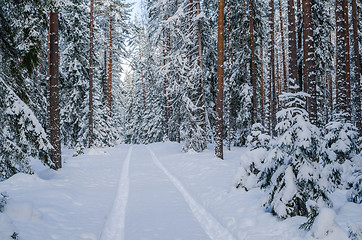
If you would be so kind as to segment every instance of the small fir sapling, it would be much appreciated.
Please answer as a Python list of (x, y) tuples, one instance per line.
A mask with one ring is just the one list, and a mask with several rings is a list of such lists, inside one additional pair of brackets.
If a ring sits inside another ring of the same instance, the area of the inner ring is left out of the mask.
[(276, 142), (276, 146), (270, 150), (265, 160), (265, 169), (260, 175), (261, 186), (267, 189), (268, 197), (264, 205), (274, 214), (283, 219), (294, 216), (309, 216), (312, 222), (318, 212), (312, 209), (331, 205), (325, 191), (320, 185), (321, 180), (319, 158), (320, 160), (320, 151), (318, 147), (321, 140), (321, 134), (318, 128), (314, 125), (310, 123), (308, 114), (304, 108), (306, 93), (284, 93), (280, 99), (285, 102), (286, 108), (278, 112), (277, 116), (279, 120), (276, 129), (280, 135)]
[(268, 152), (270, 148), (271, 137), (267, 134), (267, 129), (259, 123), (255, 123), (252, 127), (251, 132), (247, 138), (246, 144), (251, 148), (242, 158), (241, 165), (235, 177), (235, 184), (236, 188), (243, 188), (246, 190), (256, 187), (258, 185), (257, 181), (259, 173), (263, 171), (263, 165), (265, 157)]
[(323, 162), (320, 163), (323, 165), (323, 174), (325, 179), (329, 179), (326, 188), (329, 192), (333, 192), (337, 188), (348, 188), (348, 178), (352, 175), (354, 168), (353, 157), (357, 155), (360, 151), (358, 147), (357, 141), (358, 134), (354, 126), (350, 123), (344, 123), (341, 121), (335, 121), (327, 124), (326, 128), (327, 132), (324, 138), (324, 142), (322, 145), (322, 156)]

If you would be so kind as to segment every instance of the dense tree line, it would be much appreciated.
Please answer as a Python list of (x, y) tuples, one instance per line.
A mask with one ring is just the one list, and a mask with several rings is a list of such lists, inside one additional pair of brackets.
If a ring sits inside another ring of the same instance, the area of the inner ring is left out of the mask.
[(206, 147), (205, 142), (215, 142), (215, 155), (223, 159), (223, 146), (250, 146), (251, 152), (265, 150), (258, 162), (253, 162), (246, 166), (244, 173), (237, 185), (244, 187), (249, 178), (257, 179), (256, 185), (265, 189), (268, 195), (265, 207), (281, 218), (299, 215), (310, 217), (304, 227), (309, 229), (321, 207), (330, 207), (329, 194), (338, 188), (350, 190), (349, 200), (361, 203), (361, 146), (360, 51), (361, 5), (355, 1), (272, 0), (214, 1), (184, 0), (164, 1), (147, 1), (145, 8), (147, 13), (132, 31), (133, 38), (132, 45), (134, 54), (131, 62), (133, 71), (127, 78), (128, 102), (125, 126), (127, 130), (126, 143), (145, 143), (168, 140), (182, 142), (184, 151), (202, 151)]
[(0, 124), (3, 129), (0, 134), (0, 181), (20, 172), (31, 173), (30, 158), (38, 158), (51, 167), (57, 169), (61, 167), (61, 143), (76, 150), (76, 154), (81, 153), (84, 148), (94, 146), (110, 146), (120, 141), (120, 127), (123, 121), (123, 109), (121, 103), (112, 108), (113, 101), (118, 101), (123, 92), (119, 77), (121, 67), (120, 56), (125, 55), (124, 44), (128, 29), (129, 5), (122, 1), (113, 0), (97, 2), (67, 0), (55, 1), (0, 1), (0, 60), (1, 117)]

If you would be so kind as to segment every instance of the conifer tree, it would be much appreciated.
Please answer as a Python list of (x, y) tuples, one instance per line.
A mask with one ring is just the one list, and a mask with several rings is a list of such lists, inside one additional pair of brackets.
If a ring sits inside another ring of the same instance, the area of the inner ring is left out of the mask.
[(64, 144), (72, 148), (76, 148), (79, 153), (89, 145), (89, 67), (89, 41), (88, 34), (89, 28), (88, 24), (89, 20), (89, 8), (85, 1), (69, 1), (67, 5), (61, 8), (61, 14), (62, 18), (60, 20), (62, 24), (61, 53), (62, 64), (60, 65), (62, 74), (62, 80), (60, 94), (62, 135)]
[(218, 158), (223, 159), (223, 92), (224, 70), (224, 14), (225, 0), (219, 0), (218, 9), (218, 44), (217, 46), (218, 50), (217, 73), (217, 92), (216, 111), (217, 115), (216, 120), (216, 139), (215, 154)]
[(39, 158), (45, 164), (54, 167), (49, 157), (49, 153), (52, 148), (47, 138), (45, 130), (45, 119), (46, 99), (43, 94), (45, 77), (39, 70), (39, 59), (41, 48), (43, 33), (46, 23), (46, 16), (44, 7), (40, 1), (23, 1), (15, 3), (14, 1), (2, 1), (0, 5), (0, 77), (0, 109), (0, 126), (2, 130), (0, 134), (0, 181), (10, 177), (18, 172), (31, 173), (32, 171), (29, 162), (29, 157)]
[(59, 94), (59, 45), (58, 47), (59, 37), (58, 33), (59, 31), (59, 25), (58, 14), (55, 6), (51, 6), (49, 17), (50, 28), (49, 33), (50, 37), (49, 44), (49, 105), (49, 123), (50, 141), (53, 147), (50, 153), (51, 158), (55, 166), (55, 169), (58, 169), (62, 167), (61, 152), (60, 119)]

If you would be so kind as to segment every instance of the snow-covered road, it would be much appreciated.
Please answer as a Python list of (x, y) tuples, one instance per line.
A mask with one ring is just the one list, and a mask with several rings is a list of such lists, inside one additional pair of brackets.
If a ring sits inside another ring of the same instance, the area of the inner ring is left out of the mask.
[[(18, 174), (0, 184), (0, 193), (7, 191), (9, 196), (4, 212), (0, 214), (0, 239), (8, 239), (14, 232), (18, 233), (20, 239), (43, 240), (199, 240), (316, 240), (313, 232), (307, 232), (297, 228), (307, 219), (303, 217), (295, 217), (281, 221), (271, 214), (266, 212), (262, 205), (266, 194), (257, 188), (246, 191), (234, 187), (236, 174), (241, 162), (241, 156), (245, 156), (245, 148), (235, 148), (231, 151), (225, 151), (225, 161), (215, 158), (212, 146), (201, 153), (183, 153), (178, 143), (157, 143), (148, 145), (119, 145), (112, 148), (98, 149), (87, 149), (84, 155), (72, 158), (72, 150), (63, 151), (64, 167), (57, 172), (35, 164), (35, 175)], [(334, 203), (335, 219), (331, 219), (325, 227), (329, 232), (324, 240), (341, 240), (348, 239), (348, 228), (352, 226), (357, 232), (362, 224), (362, 205), (346, 202), (345, 191), (337, 191), (331, 197)]]
[(216, 240), (220, 239), (227, 240), (233, 240), (235, 239), (230, 232), (217, 221), (213, 216), (192, 197), (179, 180), (175, 177), (164, 167), (150, 147), (142, 146), (137, 146), (131, 147), (124, 162), (120, 179), (118, 190), (113, 207), (108, 216), (102, 235), (101, 240), (146, 239), (169, 240), (173, 239), (182, 240), (198, 240), (209, 239)]

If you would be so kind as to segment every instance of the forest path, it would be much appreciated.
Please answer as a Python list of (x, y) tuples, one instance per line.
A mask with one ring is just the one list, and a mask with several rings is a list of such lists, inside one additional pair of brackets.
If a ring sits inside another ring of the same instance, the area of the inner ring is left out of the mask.
[(158, 168), (154, 163), (147, 147), (143, 145), (133, 146), (133, 153), (131, 159), (129, 172), (130, 184), (124, 230), (124, 240), (142, 240), (146, 239), (153, 240), (203, 240), (210, 239), (203, 230), (179, 191), (161, 169)]
[(111, 210), (107, 218), (104, 229), (102, 233), (101, 240), (143, 240), (147, 239), (152, 240), (207, 240), (234, 240), (233, 235), (225, 228), (200, 204), (190, 194), (179, 180), (167, 170), (149, 146), (139, 145), (135, 145), (130, 148), (124, 161), (120, 176), (118, 190)]

